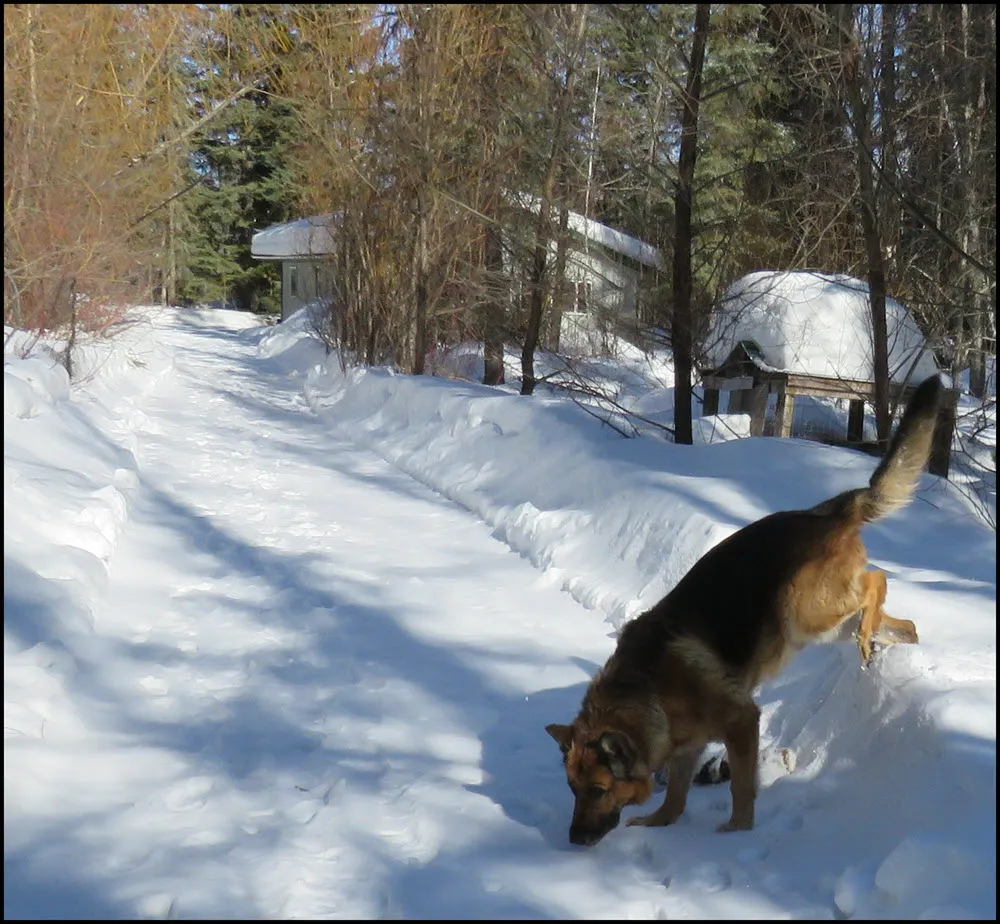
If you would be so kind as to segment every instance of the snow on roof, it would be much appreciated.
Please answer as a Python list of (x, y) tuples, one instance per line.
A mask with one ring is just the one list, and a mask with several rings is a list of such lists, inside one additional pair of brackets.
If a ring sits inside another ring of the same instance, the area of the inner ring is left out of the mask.
[[(778, 371), (873, 382), (873, 336), (867, 283), (846, 275), (806, 271), (757, 271), (741, 277), (727, 289), (715, 312), (703, 344), (711, 367), (722, 364), (741, 340), (751, 340), (758, 346), (764, 363)], [(890, 377), (893, 382), (920, 381), (938, 371), (921, 331), (909, 311), (889, 296), (886, 300)]]
[[(611, 250), (645, 265), (660, 269), (665, 268), (662, 256), (656, 247), (576, 212), (569, 210), (567, 222), (569, 229)], [(526, 193), (511, 194), (510, 198), (519, 205), (535, 214), (539, 213), (541, 201), (539, 198)]]
[[(275, 259), (326, 255), (333, 252), (334, 242), (329, 227), (335, 216), (327, 213), (271, 226), (253, 234), (251, 245), (252, 257), (259, 259)], [(615, 252), (657, 269), (664, 269), (662, 256), (657, 248), (622, 232), (570, 210), (568, 214), (568, 227), (575, 232)], [(528, 194), (518, 194), (510, 197), (524, 208), (538, 214), (541, 200)]]
[(329, 228), (334, 217), (331, 213), (296, 220), (270, 226), (254, 234), (251, 243), (251, 255), (257, 259), (276, 259), (298, 257), (321, 256), (332, 253), (334, 249), (334, 240)]

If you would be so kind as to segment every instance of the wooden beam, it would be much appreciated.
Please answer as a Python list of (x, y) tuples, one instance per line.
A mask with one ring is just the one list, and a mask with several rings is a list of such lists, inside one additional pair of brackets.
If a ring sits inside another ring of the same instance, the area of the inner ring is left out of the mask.
[(849, 403), (849, 409), (847, 433), (847, 437), (848, 443), (862, 443), (864, 438), (863, 429), (865, 403), (863, 399), (852, 399)]
[[(777, 396), (775, 436), (790, 436), (796, 394), (818, 397), (847, 398), (849, 403), (847, 443), (863, 444), (865, 402), (874, 399), (874, 385), (870, 382), (782, 372), (767, 373), (762, 370), (752, 376), (703, 375), (704, 399), (704, 414), (718, 413), (719, 392), (723, 390), (730, 392), (729, 409), (730, 413), (748, 413), (751, 418), (751, 436), (763, 435), (768, 394), (773, 391)], [(934, 474), (947, 477), (950, 466), (950, 455), (957, 414), (958, 391), (946, 388), (938, 415), (928, 468)], [(897, 405), (904, 405), (918, 386), (889, 383), (890, 400)]]
[(750, 389), (754, 386), (754, 382), (753, 378), (749, 376), (733, 377), (726, 377), (709, 375), (702, 378), (702, 384), (705, 389), (714, 389), (720, 391), (740, 391)]
[(775, 436), (782, 437), (789, 437), (791, 434), (793, 418), (795, 395), (786, 391), (780, 391), (777, 396), (777, 402), (775, 416)]
[[(872, 401), (874, 397), (874, 383), (856, 380), (831, 378), (801, 374), (789, 373), (787, 377), (787, 389), (793, 393), (829, 397), (863, 398)], [(908, 398), (918, 385), (902, 385), (898, 383), (890, 383), (889, 388), (890, 400), (897, 403)]]

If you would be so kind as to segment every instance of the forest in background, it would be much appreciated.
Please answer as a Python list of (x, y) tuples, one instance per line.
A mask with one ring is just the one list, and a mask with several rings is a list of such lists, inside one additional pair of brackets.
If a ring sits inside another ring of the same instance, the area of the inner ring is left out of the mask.
[[(405, 372), (421, 373), (430, 348), (474, 339), (485, 345), (487, 384), (501, 381), (503, 347), (521, 351), (523, 392), (533, 391), (535, 350), (551, 343), (568, 298), (562, 271), (570, 209), (657, 246), (667, 264), (641, 291), (642, 322), (670, 339), (680, 391), (689, 388), (699, 332), (722, 289), (748, 270), (805, 268), (848, 273), (870, 283), (876, 360), (875, 407), (880, 437), (889, 427), (884, 297), (889, 293), (911, 309), (946, 368), (970, 370), (970, 390), (983, 395), (988, 358), (996, 353), (996, 9), (984, 4), (372, 5), (7, 4), (4, 8), (4, 323), (28, 330), (105, 330), (129, 303), (214, 303), (268, 314), (277, 310), (279, 293), (276, 265), (250, 258), (251, 234), (273, 223), (318, 213), (336, 215), (335, 296), (324, 330), (328, 343), (360, 363), (393, 362)], [(678, 442), (690, 442), (690, 410), (676, 420)], [(541, 206), (528, 215), (511, 193), (531, 195)]]

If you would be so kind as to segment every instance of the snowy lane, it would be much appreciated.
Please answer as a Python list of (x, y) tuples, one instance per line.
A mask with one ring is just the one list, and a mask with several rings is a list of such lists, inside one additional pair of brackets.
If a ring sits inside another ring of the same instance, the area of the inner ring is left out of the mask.
[[(138, 454), (140, 482), (110, 573), (108, 593), (74, 681), (76, 727), (50, 727), (46, 740), (17, 754), (39, 782), (21, 794), (18, 855), (6, 872), (25, 884), (23, 913), (38, 914), (40, 900), (69, 915), (80, 900), (120, 915), (355, 917), (462, 915), (464, 907), (489, 908), (494, 916), (548, 916), (580, 913), (569, 903), (519, 894), (523, 870), (509, 863), (511, 848), (537, 863), (542, 855), (592, 865), (564, 849), (566, 803), (557, 754), (542, 725), (574, 711), (588, 673), (609, 651), (608, 627), (597, 614), (583, 611), (460, 509), (368, 453), (330, 437), (302, 404), (300, 383), (254, 358), (252, 343), (232, 331), (184, 329), (171, 333), (176, 372), (146, 404)], [(45, 795), (59, 779), (69, 781), (60, 804), (48, 807), (62, 819), (44, 818)], [(49, 885), (69, 870), (79, 892), (55, 895)], [(614, 909), (615, 892), (585, 899), (591, 908)], [(504, 851), (507, 871), (489, 862), (491, 844)]]
[(591, 849), (570, 847), (566, 836), (572, 800), (546, 723), (571, 719), (589, 677), (613, 647), (608, 625), (654, 599), (702, 551), (746, 519), (862, 483), (872, 464), (853, 453), (796, 441), (748, 440), (699, 449), (617, 438), (568, 403), (380, 370), (341, 371), (299, 323), (246, 331), (247, 315), (207, 309), (159, 311), (88, 355), (96, 376), (65, 395), (65, 373), (43, 356), (4, 366), (17, 402), (5, 407), (5, 916), (41, 918), (921, 918), (995, 918), (995, 539), (970, 529), (934, 478), (908, 510), (868, 531), (872, 560), (890, 575), (893, 612), (916, 620), (922, 644), (894, 647), (863, 672), (852, 642), (807, 648), (762, 692), (760, 787), (754, 831), (720, 835), (713, 829), (730, 814), (727, 788), (697, 788), (677, 824), (665, 829), (621, 827)]

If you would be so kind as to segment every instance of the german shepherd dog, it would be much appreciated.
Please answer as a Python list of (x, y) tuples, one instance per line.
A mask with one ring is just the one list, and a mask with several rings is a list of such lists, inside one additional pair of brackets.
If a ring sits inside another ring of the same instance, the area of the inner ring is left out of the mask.
[(668, 776), (665, 800), (652, 814), (630, 819), (628, 825), (662, 826), (672, 823), (682, 814), (699, 756), (707, 742), (722, 741), (726, 747), (731, 777), (732, 814), (720, 832), (753, 828), (759, 741), (759, 711), (752, 694), (761, 681), (778, 673), (794, 653), (811, 641), (831, 640), (845, 621), (860, 613), (856, 636), (863, 667), (872, 656), (873, 643), (918, 642), (914, 623), (885, 614), (886, 578), (880, 570), (866, 570), (867, 554), (860, 536), (861, 527), (908, 504), (930, 452), (942, 386), (935, 375), (916, 388), (885, 454), (866, 487), (847, 491), (808, 509), (773, 513), (741, 529), (704, 554), (666, 597), (623, 627), (614, 653), (591, 682), (573, 724), (545, 726), (562, 750), (568, 783), (576, 799), (568, 837), (573, 844), (592, 845), (617, 826), (624, 806), (643, 803), (652, 795), (652, 774), (665, 766)]

